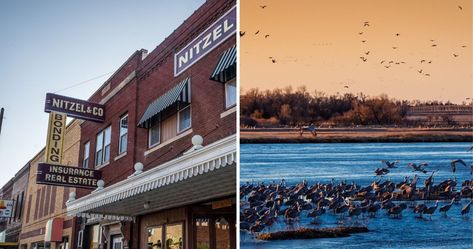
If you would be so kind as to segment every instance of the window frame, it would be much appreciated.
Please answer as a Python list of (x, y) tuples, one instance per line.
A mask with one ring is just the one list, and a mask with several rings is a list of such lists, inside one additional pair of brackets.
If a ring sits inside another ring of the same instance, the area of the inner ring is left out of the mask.
[[(159, 117), (155, 124), (151, 126), (150, 127), (148, 130), (148, 148), (151, 148), (156, 146), (160, 144), (161, 142), (161, 121), (160, 117)], [(151, 143), (151, 128), (157, 126), (158, 128), (158, 141), (156, 143), (152, 144)]]
[[(126, 137), (126, 144), (128, 141), (128, 117), (129, 117), (128, 113), (127, 113), (120, 117), (119, 122), (119, 129), (118, 146), (118, 156), (127, 152), (128, 146), (126, 145), (124, 150), (123, 151), (122, 144), (122, 139), (125, 135)], [(122, 132), (122, 120), (126, 119), (127, 124), (126, 131), (123, 135)]]
[[(229, 109), (237, 105), (237, 94), (236, 79), (233, 79), (225, 83), (224, 89), (225, 93), (225, 109)], [(228, 94), (227, 89), (231, 83), (235, 85), (235, 103), (229, 105), (229, 98)]]
[[(82, 168), (89, 168), (90, 154), (90, 141), (88, 141), (84, 143), (84, 150), (83, 155)], [(86, 152), (87, 150), (87, 154)]]
[[(179, 134), (191, 128), (192, 128), (192, 111), (191, 104), (190, 104), (185, 107), (179, 110), (178, 109), (177, 116), (177, 123), (176, 127), (177, 131), (177, 134)], [(181, 130), (180, 123), (180, 113), (187, 109), (188, 108), (189, 108), (190, 116), (190, 121), (189, 126)]]
[[(112, 131), (111, 129), (111, 125), (110, 125), (100, 131), (96, 136), (96, 142), (95, 161), (95, 168), (101, 167), (101, 166), (105, 165), (110, 162), (111, 146), (111, 135)], [(110, 141), (106, 145), (106, 138), (107, 130), (109, 130), (110, 137)], [(105, 157), (106, 153), (105, 152), (108, 145), (109, 149), (107, 162), (106, 160), (105, 162)], [(102, 139), (101, 144), (102, 145), (100, 149), (98, 148), (99, 142), (99, 137), (100, 135)], [(100, 151), (101, 153), (101, 161), (99, 162), (98, 163), (97, 156)]]

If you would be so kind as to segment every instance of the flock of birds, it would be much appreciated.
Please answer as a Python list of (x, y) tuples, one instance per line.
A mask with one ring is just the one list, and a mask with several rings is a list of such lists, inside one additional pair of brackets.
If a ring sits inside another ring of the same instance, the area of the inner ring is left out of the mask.
[[(394, 59), (390, 58), (382, 58), (379, 62), (384, 68), (388, 69), (394, 66), (405, 64), (411, 64), (408, 69), (415, 69), (419, 74), (428, 77), (432, 76), (430, 72), (426, 72), (424, 65), (428, 65), (433, 63), (433, 59), (419, 58), (417, 59), (416, 63), (408, 62), (401, 60)], [(369, 29), (372, 25), (370, 21), (364, 21), (362, 24), (362, 30), (357, 32), (361, 38), (361, 42), (366, 45), (369, 44), (367, 38), (364, 38), (368, 32)], [(358, 57), (362, 62), (366, 63), (375, 52), (368, 48), (365, 48), (362, 55)], [(263, 34), (261, 30), (257, 29), (253, 34), (255, 36), (260, 36), (264, 35), (264, 39), (270, 38), (270, 34)], [(427, 45), (433, 49), (439, 46), (438, 42), (434, 39), (430, 39), (430, 44)], [(279, 61), (273, 56), (269, 56), (268, 58), (270, 62), (274, 64)], [(396, 32), (392, 34), (398, 41), (402, 38), (401, 34)], [(455, 58), (460, 56), (460, 54), (457, 50), (456, 52), (452, 52), (452, 56)], [(399, 45), (391, 45), (392, 50), (400, 50)], [(259, 8), (262, 10), (266, 9), (269, 5), (259, 5)], [(246, 35), (247, 31), (240, 31), (240, 38)], [(346, 82), (343, 87), (348, 88), (351, 83)], [(463, 7), (458, 5), (459, 11), (463, 11)], [(461, 45), (461, 48), (466, 48), (466, 45)]]
[[(378, 178), (366, 186), (359, 185), (354, 182), (350, 183), (343, 181), (337, 183), (333, 180), (326, 184), (318, 182), (310, 186), (306, 180), (292, 186), (287, 185), (284, 179), (279, 183), (274, 182), (267, 185), (263, 183), (254, 184), (248, 182), (240, 187), (241, 208), (240, 219), (240, 230), (256, 235), (265, 230), (270, 231), (272, 226), (281, 219), (289, 226), (297, 225), (302, 215), (312, 219), (312, 223), (316, 224), (320, 222), (319, 218), (325, 215), (335, 215), (339, 224), (343, 224), (347, 216), (358, 222), (360, 218), (373, 218), (383, 212), (391, 218), (402, 218), (402, 214), (406, 209), (410, 208), (417, 218), (425, 219), (425, 214), (431, 219), (436, 210), (446, 216), (452, 206), (459, 203), (463, 199), (470, 199), (461, 209), (460, 213), (463, 217), (469, 214), (473, 199), (473, 179), (463, 181), (459, 188), (456, 177), (434, 184), (434, 174), (439, 170), (432, 170), (430, 175), (421, 183), (417, 174), (411, 178), (406, 175), (400, 183), (389, 180), (383, 180), (384, 175), (388, 174), (390, 169), (397, 168), (399, 161), (382, 161), (385, 167), (376, 169), (375, 173)], [(408, 166), (415, 172), (426, 174), (428, 163), (409, 163)], [(464, 160), (459, 159), (451, 161), (451, 170), (455, 172), (457, 163), (467, 166)], [(428, 202), (435, 200), (435, 204), (429, 206)], [(445, 201), (440, 207), (439, 201)], [(473, 145), (469, 150), (473, 152)]]

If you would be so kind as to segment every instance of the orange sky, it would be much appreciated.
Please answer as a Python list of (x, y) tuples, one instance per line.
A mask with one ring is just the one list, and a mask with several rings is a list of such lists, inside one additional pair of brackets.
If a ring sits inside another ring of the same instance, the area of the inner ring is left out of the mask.
[[(399, 99), (448, 100), (459, 103), (473, 96), (472, 0), (400, 0), (392, 1), (370, 0), (278, 0), (268, 1), (240, 0), (240, 30), (246, 33), (240, 40), (240, 71), (241, 87), (245, 90), (255, 87), (269, 89), (291, 85), (295, 87), (304, 85), (312, 92), (316, 90), (328, 93), (362, 92), (372, 96), (384, 93)], [(277, 63), (273, 63), (269, 57), (274, 57)], [(263, 10), (260, 5), (268, 5)], [(369, 26), (364, 26), (364, 22), (369, 22)], [(360, 57), (367, 58), (365, 63)]]

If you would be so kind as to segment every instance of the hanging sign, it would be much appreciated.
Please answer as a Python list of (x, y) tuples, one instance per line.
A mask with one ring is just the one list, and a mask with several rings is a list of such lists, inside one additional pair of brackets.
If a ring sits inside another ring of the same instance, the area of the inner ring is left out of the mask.
[(236, 21), (236, 7), (233, 7), (222, 16), (215, 22), (182, 49), (174, 55), (174, 76), (176, 77), (215, 48), (220, 44), (236, 33), (237, 22)]
[(51, 93), (46, 94), (45, 108), (45, 112), (59, 112), (67, 114), (69, 116), (74, 117), (80, 119), (98, 122), (103, 122), (105, 119), (105, 111), (104, 105), (99, 104), (82, 100), (59, 95)]
[(47, 137), (45, 156), (46, 158), (46, 162), (59, 164), (62, 163), (63, 150), (64, 138), (66, 131), (66, 121), (67, 115), (60, 113), (52, 112), (50, 113)]
[(45, 163), (38, 163), (36, 183), (38, 184), (42, 184), (60, 186), (64, 186), (82, 188), (97, 188), (97, 181), (101, 179), (101, 171), (94, 170), (76, 167), (72, 167), (60, 165)]
[(12, 217), (12, 213), (14, 202), (13, 200), (0, 200), (0, 218), (8, 218)]

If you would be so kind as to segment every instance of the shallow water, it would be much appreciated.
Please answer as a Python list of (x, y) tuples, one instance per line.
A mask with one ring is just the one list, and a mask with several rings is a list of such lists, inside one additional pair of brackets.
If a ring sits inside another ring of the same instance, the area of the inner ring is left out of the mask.
[[(430, 163), (426, 170), (439, 170), (434, 176), (434, 185), (446, 179), (456, 177), (459, 183), (458, 188), (465, 179), (471, 179), (469, 164), (473, 163), (473, 152), (466, 152), (471, 143), (344, 143), (342, 144), (241, 144), (241, 150), (240, 179), (242, 184), (248, 181), (269, 183), (274, 181), (279, 182), (283, 177), (289, 185), (296, 184), (305, 179), (311, 184), (317, 182), (328, 183), (332, 178), (336, 181), (345, 180), (349, 182), (353, 181), (364, 186), (375, 180), (373, 171), (378, 167), (382, 167), (381, 160), (400, 160), (399, 168), (393, 170), (385, 177), (397, 182), (401, 181), (405, 175), (413, 177), (415, 173), (405, 166), (410, 162), (418, 163), (425, 162)], [(344, 225), (368, 225), (369, 233), (357, 234), (344, 238), (280, 241), (265, 242), (252, 239), (250, 235), (244, 232), (241, 233), (241, 248), (377, 248), (473, 248), (473, 211), (466, 217), (461, 217), (460, 210), (467, 200), (463, 200), (451, 208), (446, 218), (437, 211), (431, 219), (419, 219), (414, 216), (411, 208), (406, 209), (401, 219), (394, 219), (381, 212), (375, 218), (343, 219)], [(318, 221), (319, 225), (310, 225), (312, 220), (306, 217), (307, 213), (303, 211), (300, 222), (292, 225), (296, 227), (328, 227), (337, 226), (337, 218), (331, 214), (325, 214)], [(469, 167), (458, 165), (456, 173), (450, 172), (450, 161), (455, 159), (462, 159), (466, 161)], [(275, 231), (289, 228), (281, 219), (273, 226), (271, 231)], [(420, 173), (419, 186), (423, 186), (423, 181), (430, 173), (426, 175)], [(427, 206), (432, 206), (436, 202), (427, 202)], [(439, 206), (445, 204), (440, 201)]]

